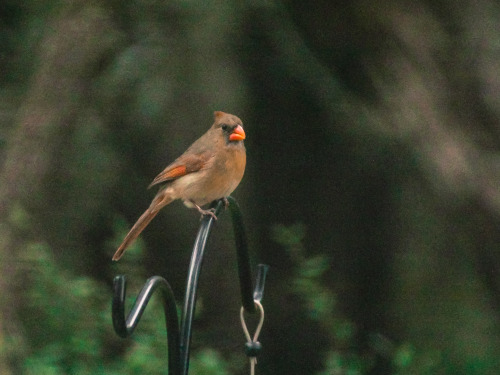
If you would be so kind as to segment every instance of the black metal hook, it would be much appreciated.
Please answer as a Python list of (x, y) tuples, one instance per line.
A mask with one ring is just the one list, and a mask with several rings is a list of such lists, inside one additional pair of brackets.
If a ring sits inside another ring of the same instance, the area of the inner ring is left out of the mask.
[(114, 278), (114, 293), (112, 303), (112, 318), (115, 331), (120, 337), (125, 338), (129, 337), (133, 332), (137, 326), (148, 303), (155, 290), (158, 289), (162, 292), (162, 301), (164, 309), (166, 324), (168, 347), (168, 358), (169, 374), (180, 374), (179, 335), (179, 327), (175, 300), (172, 289), (166, 280), (159, 276), (154, 276), (148, 279), (139, 294), (131, 310), (126, 319), (125, 318), (126, 275), (119, 275)]
[[(150, 277), (139, 294), (127, 318), (125, 320), (125, 311), (126, 277), (121, 275), (114, 278), (114, 294), (112, 308), (113, 325), (116, 332), (120, 337), (129, 337), (136, 327), (154, 291), (158, 288), (162, 291), (162, 298), (166, 320), (169, 360), (169, 375), (188, 375), (192, 320), (194, 316), (197, 286), (205, 249), (214, 221), (213, 217), (207, 215), (203, 217), (194, 245), (188, 272), (187, 284), (181, 322), (180, 333), (174, 297), (170, 286), (166, 280), (159, 276)], [(262, 300), (268, 266), (260, 264), (258, 266), (255, 290), (252, 286), (251, 270), (245, 231), (239, 206), (234, 198), (228, 197), (230, 211), (232, 219), (236, 245), (238, 269), (242, 302), (244, 309), (249, 312), (256, 312), (254, 300)], [(224, 204), (224, 200), (215, 201), (212, 206), (217, 217)]]
[(228, 197), (230, 213), (231, 213), (237, 253), (238, 270), (240, 282), (240, 290), (242, 298), (242, 304), (245, 310), (252, 313), (256, 311), (254, 300), (260, 301), (263, 297), (265, 281), (269, 266), (261, 264), (258, 265), (255, 290), (253, 289), (252, 282), (250, 262), (245, 230), (243, 223), (241, 211), (238, 204), (234, 198)]

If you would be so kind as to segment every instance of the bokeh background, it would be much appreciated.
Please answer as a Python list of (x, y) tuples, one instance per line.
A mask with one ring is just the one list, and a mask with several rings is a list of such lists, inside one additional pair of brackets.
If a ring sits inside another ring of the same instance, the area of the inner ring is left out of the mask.
[[(260, 339), (264, 348), (257, 367), (258, 374), (498, 374), (500, 366), (500, 184), (500, 4), (492, 0), (277, 1), (115, 0), (2, 0), (0, 10), (0, 374), (166, 374), (166, 336), (162, 311), (154, 297), (133, 337), (124, 341), (113, 334), (110, 311), (112, 278), (118, 274), (127, 274), (131, 301), (147, 278), (158, 273), (169, 280), (181, 304), (190, 254), (199, 221), (198, 214), (177, 202), (164, 209), (120, 262), (113, 264), (110, 257), (125, 234), (156, 193), (145, 189), (154, 176), (211, 126), (213, 110), (236, 113), (245, 123), (248, 163), (245, 177), (234, 195), (242, 208), (254, 264), (267, 262), (271, 267), (264, 299), (266, 318)], [(240, 303), (231, 225), (228, 213), (222, 214), (211, 237), (201, 279), (193, 339), (191, 374), (248, 374), (239, 317)]]

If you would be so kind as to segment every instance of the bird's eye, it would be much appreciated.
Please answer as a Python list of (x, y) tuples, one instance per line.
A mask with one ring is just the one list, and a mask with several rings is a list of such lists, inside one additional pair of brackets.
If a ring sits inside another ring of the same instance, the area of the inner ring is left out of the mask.
[(227, 131), (229, 128), (229, 126), (224, 124), (223, 126), (222, 124), (222, 129), (223, 131)]

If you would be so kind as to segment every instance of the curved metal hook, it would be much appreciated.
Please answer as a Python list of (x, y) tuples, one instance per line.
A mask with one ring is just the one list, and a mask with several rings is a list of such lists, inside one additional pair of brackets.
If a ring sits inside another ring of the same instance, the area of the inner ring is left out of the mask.
[(156, 289), (160, 290), (162, 294), (161, 300), (164, 308), (166, 323), (168, 346), (169, 374), (176, 375), (181, 373), (180, 369), (179, 352), (179, 328), (175, 300), (171, 287), (165, 279), (159, 276), (149, 278), (140, 292), (131, 310), (126, 319), (125, 318), (126, 275), (119, 275), (114, 278), (114, 291), (112, 303), (112, 314), (113, 324), (115, 331), (120, 337), (125, 338), (131, 335), (135, 329), (149, 301)]
[(269, 266), (260, 264), (258, 266), (255, 290), (253, 289), (252, 282), (252, 275), (247, 242), (244, 224), (243, 223), (241, 211), (238, 204), (234, 198), (230, 196), (228, 198), (230, 212), (232, 220), (237, 254), (238, 271), (240, 282), (240, 289), (243, 308), (244, 306), (245, 311), (252, 313), (256, 312), (254, 301), (254, 299), (260, 301), (263, 296), (265, 281)]

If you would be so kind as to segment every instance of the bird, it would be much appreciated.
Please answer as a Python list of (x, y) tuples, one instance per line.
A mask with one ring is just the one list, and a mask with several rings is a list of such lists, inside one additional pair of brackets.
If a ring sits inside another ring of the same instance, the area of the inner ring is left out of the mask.
[(219, 199), (224, 199), (227, 207), (227, 197), (236, 189), (243, 177), (246, 164), (246, 150), (243, 142), (246, 137), (242, 121), (237, 116), (220, 111), (214, 111), (214, 124), (183, 153), (154, 178), (148, 188), (156, 185), (160, 186), (158, 191), (147, 210), (143, 213), (132, 227), (112, 257), (112, 261), (118, 261), (126, 250), (163, 207), (178, 199), (182, 200), (185, 205), (191, 208), (195, 208), (203, 215), (209, 215), (217, 220), (214, 209), (204, 210), (202, 206)]

